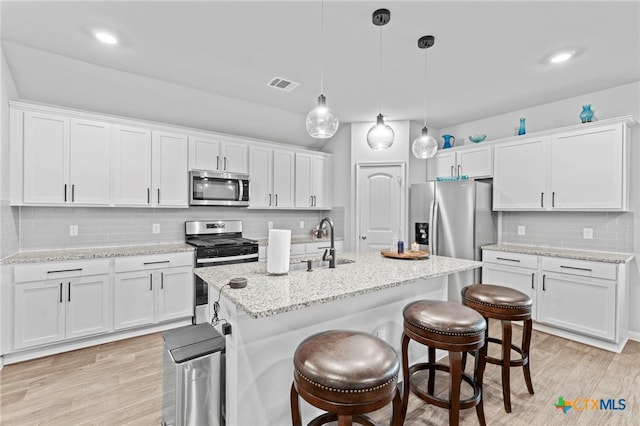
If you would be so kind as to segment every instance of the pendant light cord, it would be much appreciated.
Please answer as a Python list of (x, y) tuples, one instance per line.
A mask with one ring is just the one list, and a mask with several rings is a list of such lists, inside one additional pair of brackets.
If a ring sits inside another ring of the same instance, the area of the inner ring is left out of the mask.
[(425, 49), (424, 67), (425, 69), (424, 90), (424, 127), (427, 127), (427, 94), (428, 96), (427, 89), (427, 49)]
[(324, 92), (323, 89), (323, 85), (324, 65), (323, 67), (324, 59), (324, 1), (322, 0), (321, 3), (321, 55), (320, 78), (320, 93), (322, 96)]
[(382, 86), (382, 26), (380, 26), (380, 36), (379, 57), (379, 86), (378, 90), (379, 102), (379, 109), (381, 115), (382, 113), (382, 92), (381, 94)]

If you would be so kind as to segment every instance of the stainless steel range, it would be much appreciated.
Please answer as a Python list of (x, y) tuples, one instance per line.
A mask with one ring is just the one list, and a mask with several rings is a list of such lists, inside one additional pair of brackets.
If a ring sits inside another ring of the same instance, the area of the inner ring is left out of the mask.
[[(185, 221), (185, 228), (186, 242), (196, 247), (195, 254), (195, 268), (258, 261), (258, 241), (242, 238), (242, 221), (238, 220), (215, 221)], [(209, 316), (208, 291), (208, 285), (199, 277), (195, 275), (195, 311), (193, 323), (198, 324), (208, 321)]]

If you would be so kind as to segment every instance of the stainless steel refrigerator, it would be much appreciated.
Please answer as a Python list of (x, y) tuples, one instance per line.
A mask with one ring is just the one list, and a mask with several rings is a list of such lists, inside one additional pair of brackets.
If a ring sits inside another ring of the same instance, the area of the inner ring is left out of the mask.
[[(414, 184), (410, 186), (410, 225), (413, 232), (412, 238), (435, 255), (474, 260), (481, 260), (481, 246), (497, 242), (497, 215), (492, 210), (492, 180), (480, 180), (439, 181)], [(454, 274), (449, 276), (449, 301), (461, 301), (460, 291), (464, 286), (481, 282), (481, 269)]]

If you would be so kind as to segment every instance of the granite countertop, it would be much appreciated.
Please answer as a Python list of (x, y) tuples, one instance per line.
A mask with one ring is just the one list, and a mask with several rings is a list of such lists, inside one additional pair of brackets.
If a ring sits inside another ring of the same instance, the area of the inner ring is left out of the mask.
[(0, 264), (18, 264), (57, 261), (80, 260), (140, 255), (158, 254), (193, 251), (194, 247), (185, 243), (176, 243), (172, 244), (163, 244), (132, 246), (122, 246), (94, 248), (56, 250), (25, 252), (17, 253), (2, 260)]
[(300, 309), (310, 306), (399, 286), (420, 280), (481, 267), (481, 262), (437, 256), (432, 256), (428, 259), (408, 260), (385, 258), (376, 251), (357, 253), (341, 253), (338, 259), (352, 259), (354, 263), (338, 265), (335, 269), (319, 268), (310, 273), (305, 270), (291, 271), (286, 275), (271, 276), (266, 274), (266, 262), (256, 262), (194, 269), (195, 273), (209, 284), (216, 293), (234, 277), (245, 277), (248, 281), (247, 287), (240, 289), (223, 288), (222, 292), (226, 297), (254, 318), (260, 318)]
[(497, 251), (536, 255), (554, 257), (559, 257), (580, 260), (592, 261), (610, 263), (626, 263), (633, 259), (633, 254), (609, 252), (590, 251), (573, 249), (559, 248), (540, 246), (530, 246), (526, 245), (501, 243), (501, 244), (486, 245), (481, 247), (483, 249)]

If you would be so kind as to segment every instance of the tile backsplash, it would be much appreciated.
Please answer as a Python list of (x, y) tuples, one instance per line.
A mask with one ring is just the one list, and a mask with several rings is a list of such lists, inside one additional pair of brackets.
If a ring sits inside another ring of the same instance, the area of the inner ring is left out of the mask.
[[(255, 210), (239, 208), (211, 207), (194, 207), (186, 209), (111, 208), (51, 207), (20, 207), (19, 236), (20, 251), (29, 251), (80, 248), (107, 246), (118, 246), (184, 242), (184, 222), (190, 220), (243, 220), (243, 235), (249, 238), (266, 238), (268, 234), (268, 221), (273, 222), (273, 228), (292, 229), (292, 236), (309, 235), (311, 228), (317, 225), (323, 217), (329, 216), (334, 220), (336, 236), (342, 236), (344, 232), (344, 208), (335, 208), (330, 211), (317, 211)], [(70, 236), (68, 228), (72, 225), (78, 225), (78, 236)], [(160, 233), (152, 234), (152, 224), (160, 224)], [(300, 221), (304, 222), (304, 227), (300, 228)]]
[[(634, 253), (634, 214), (629, 212), (624, 213), (612, 212), (502, 212), (502, 233), (501, 242), (520, 244), (589, 250), (630, 253)], [(593, 239), (583, 239), (583, 228), (593, 229)], [(525, 226), (525, 235), (518, 235), (518, 226)]]

